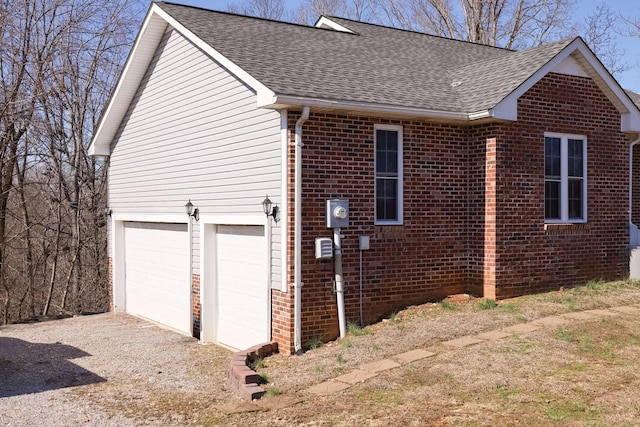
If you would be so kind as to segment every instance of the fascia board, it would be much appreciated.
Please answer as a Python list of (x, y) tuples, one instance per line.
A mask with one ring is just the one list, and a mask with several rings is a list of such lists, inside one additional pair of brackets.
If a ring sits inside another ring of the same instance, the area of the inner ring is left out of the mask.
[(210, 56), (221, 65), (228, 70), (240, 80), (247, 85), (257, 93), (257, 102), (259, 105), (261, 99), (270, 99), (274, 96), (273, 92), (243, 69), (200, 38), (161, 8), (157, 6), (157, 14), (163, 18), (168, 24), (175, 29), (195, 45)]
[(285, 108), (306, 106), (318, 108), (347, 111), (355, 111), (367, 113), (384, 114), (389, 114), (397, 116), (405, 116), (425, 118), (431, 118), (464, 121), (470, 121), (470, 115), (466, 113), (423, 109), (419, 108), (396, 106), (392, 105), (332, 100), (284, 95), (278, 95), (272, 97), (268, 102), (265, 98), (259, 107), (266, 108), (281, 109)]
[(119, 78), (98, 124), (88, 151), (89, 155), (97, 155), (106, 156), (110, 155), (110, 145), (131, 102), (154, 54), (156, 48), (166, 29), (167, 23), (159, 18), (156, 13), (158, 6), (153, 3), (149, 10)]

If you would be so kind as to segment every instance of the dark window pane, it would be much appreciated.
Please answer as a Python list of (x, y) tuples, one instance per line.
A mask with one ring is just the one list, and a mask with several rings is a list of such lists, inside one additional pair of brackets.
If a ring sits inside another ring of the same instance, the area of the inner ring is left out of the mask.
[(376, 220), (398, 220), (397, 209), (398, 182), (397, 179), (392, 179), (378, 178), (376, 181)]
[(396, 131), (378, 130), (376, 132), (376, 174), (384, 176), (397, 176), (398, 170), (398, 134)]
[(561, 172), (560, 165), (561, 165), (560, 158), (561, 153), (560, 148), (560, 138), (545, 137), (545, 177), (560, 177)]
[(570, 179), (568, 183), (568, 197), (569, 219), (583, 219), (583, 181), (580, 179)]
[(584, 164), (583, 147), (583, 140), (568, 139), (568, 176), (573, 177), (584, 177), (584, 172), (583, 168)]
[(545, 181), (545, 219), (560, 219), (560, 182), (554, 181)]

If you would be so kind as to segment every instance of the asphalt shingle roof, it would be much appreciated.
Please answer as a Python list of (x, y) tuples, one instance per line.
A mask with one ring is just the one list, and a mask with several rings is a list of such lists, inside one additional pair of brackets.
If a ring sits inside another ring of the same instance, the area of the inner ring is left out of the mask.
[(267, 20), (168, 3), (157, 3), (161, 8), (200, 38), (278, 95), (287, 95), (331, 100), (370, 103), (452, 112), (469, 113), (491, 108), (515, 89), (571, 42), (570, 39), (519, 52), (337, 18), (330, 19), (350, 29), (354, 34), (319, 28)]

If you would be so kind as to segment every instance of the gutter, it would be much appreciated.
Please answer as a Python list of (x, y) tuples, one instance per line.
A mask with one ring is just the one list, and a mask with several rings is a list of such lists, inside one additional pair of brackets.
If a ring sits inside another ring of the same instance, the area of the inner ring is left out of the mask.
[(295, 153), (294, 178), (295, 182), (294, 197), (295, 201), (294, 210), (294, 285), (295, 289), (294, 298), (294, 344), (295, 354), (302, 354), (301, 335), (301, 293), (303, 284), (301, 276), (302, 234), (302, 202), (301, 198), (302, 194), (302, 127), (308, 118), (310, 110), (309, 106), (304, 106), (301, 117), (297, 120), (295, 127)]

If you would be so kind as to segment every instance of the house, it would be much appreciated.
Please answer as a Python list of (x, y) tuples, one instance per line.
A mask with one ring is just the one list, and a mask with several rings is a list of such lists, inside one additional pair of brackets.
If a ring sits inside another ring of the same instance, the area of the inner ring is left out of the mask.
[(584, 283), (592, 279), (617, 279), (629, 276), (630, 243), (640, 223), (640, 204), (630, 206), (630, 157), (640, 164), (640, 147), (630, 151), (640, 135), (638, 96), (624, 91), (580, 38), (572, 38), (518, 52), (331, 17), (321, 17), (314, 28), (166, 3), (152, 4), (122, 74), (96, 130), (90, 151), (109, 160), (108, 208), (111, 212), (109, 239), (113, 309), (140, 315), (201, 339), (241, 349), (274, 339), (282, 352), (299, 352), (311, 339), (334, 339), (349, 321), (372, 322), (401, 307), (462, 292), (499, 299)]

